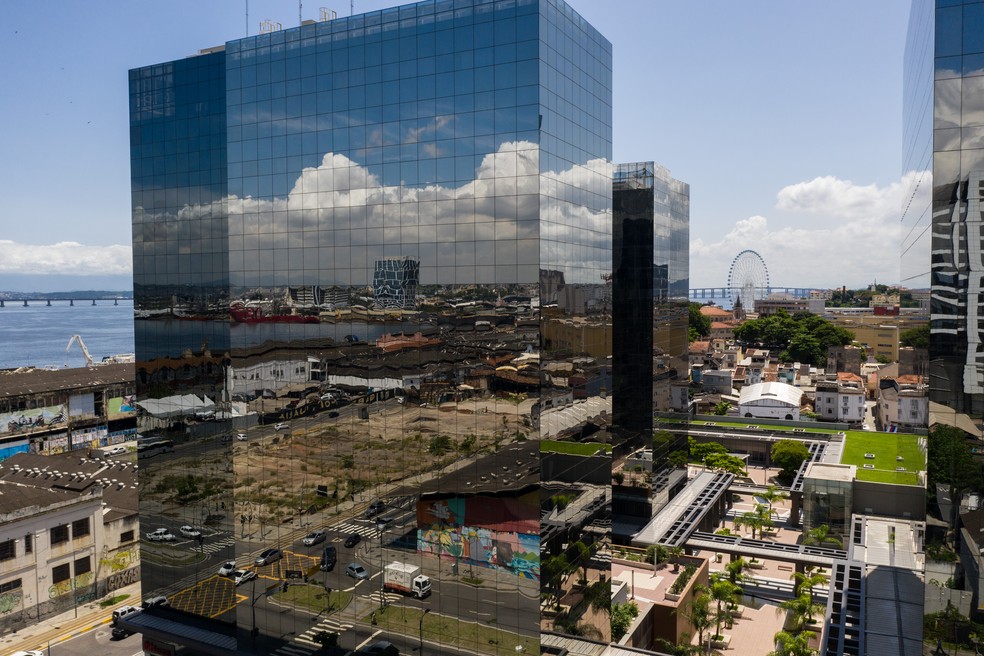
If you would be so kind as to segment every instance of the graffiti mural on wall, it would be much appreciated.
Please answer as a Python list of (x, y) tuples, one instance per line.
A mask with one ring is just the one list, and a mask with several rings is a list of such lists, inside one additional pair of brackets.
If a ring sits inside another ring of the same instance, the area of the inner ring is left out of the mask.
[(21, 607), (22, 601), (22, 593), (19, 591), (11, 591), (0, 594), (0, 615), (3, 615)]
[(60, 405), (27, 410), (23, 410), (11, 413), (0, 413), (0, 434), (7, 434), (29, 432), (33, 429), (51, 425), (65, 424), (67, 415), (65, 405)]
[(126, 548), (118, 550), (111, 557), (99, 559), (102, 566), (109, 567), (112, 572), (119, 572), (126, 569), (138, 561), (138, 554), (136, 546)]
[(85, 588), (92, 584), (94, 576), (93, 572), (87, 572), (76, 577), (59, 582), (49, 587), (48, 591), (50, 600), (72, 592), (72, 591)]
[(107, 580), (107, 585), (108, 591), (113, 591), (139, 581), (139, 568), (135, 567), (131, 569), (110, 575)]

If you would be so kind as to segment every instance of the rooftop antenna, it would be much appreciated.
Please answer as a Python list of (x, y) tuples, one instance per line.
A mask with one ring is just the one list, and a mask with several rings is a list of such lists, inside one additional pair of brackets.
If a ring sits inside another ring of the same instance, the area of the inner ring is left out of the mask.
[(299, 0), (298, 4), (299, 14), (298, 18), (299, 22), (299, 26), (302, 25), (303, 21), (302, 14), (302, 0)]
[(246, 14), (245, 12), (246, 24), (246, 37), (250, 36), (249, 35), (249, 19), (248, 0), (245, 0), (245, 6)]
[(350, 16), (354, 15), (354, 4), (355, 0), (350, 0)]

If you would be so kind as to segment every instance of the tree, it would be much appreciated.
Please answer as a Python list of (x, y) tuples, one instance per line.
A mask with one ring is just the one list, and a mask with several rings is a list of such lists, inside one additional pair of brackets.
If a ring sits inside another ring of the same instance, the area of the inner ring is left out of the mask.
[(899, 337), (899, 346), (906, 347), (928, 349), (930, 344), (930, 328), (929, 323), (925, 325), (903, 331)]
[(688, 437), (688, 441), (690, 453), (690, 457), (694, 460), (703, 463), (708, 455), (714, 453), (723, 454), (727, 454), (727, 450), (722, 444), (715, 442), (698, 442), (692, 437)]
[(778, 518), (778, 514), (773, 509), (773, 503), (784, 500), (789, 498), (789, 495), (785, 491), (779, 490), (777, 486), (769, 484), (765, 492), (761, 492), (757, 495), (768, 503), (769, 514), (775, 514)]
[(720, 578), (712, 583), (710, 587), (710, 593), (712, 600), (716, 602), (716, 609), (715, 618), (716, 622), (715, 635), (721, 635), (721, 624), (723, 620), (731, 617), (728, 611), (728, 607), (733, 604), (737, 604), (741, 597), (741, 588), (724, 578)]
[(953, 501), (951, 517), (947, 518), (951, 526), (957, 526), (958, 501), (966, 490), (981, 486), (981, 469), (974, 459), (967, 441), (967, 433), (956, 427), (939, 424), (931, 430), (927, 440), (928, 447), (927, 464), (929, 483), (928, 487), (931, 491), (938, 485), (944, 485)]
[(823, 546), (828, 543), (834, 544), (839, 548), (843, 548), (843, 542), (838, 537), (829, 534), (830, 528), (827, 524), (822, 524), (807, 531), (802, 541), (803, 544), (814, 544), (819, 546)]
[(633, 602), (617, 603), (612, 605), (611, 612), (611, 621), (612, 641), (617, 642), (625, 635), (639, 611), (638, 606)]
[(719, 416), (723, 416), (727, 415), (728, 411), (732, 406), (730, 402), (726, 401), (722, 401), (716, 404), (713, 411), (715, 415)]
[(805, 585), (806, 590), (810, 597), (811, 601), (815, 603), (813, 587), (828, 583), (829, 579), (819, 568), (807, 568), (806, 573), (794, 572), (791, 578), (795, 583), (794, 589), (797, 594), (801, 593)]
[(697, 585), (693, 588), (694, 593), (689, 602), (677, 608), (676, 612), (680, 613), (691, 625), (698, 634), (698, 644), (704, 645), (704, 632), (712, 626), (714, 620), (710, 606), (711, 598), (707, 586)]
[(570, 550), (574, 557), (574, 564), (581, 568), (581, 580), (586, 581), (588, 577), (588, 570), (592, 556), (592, 549), (582, 541), (578, 540), (571, 544)]
[(747, 567), (748, 563), (743, 557), (739, 557), (736, 559), (732, 560), (725, 565), (725, 572), (727, 573), (729, 581), (733, 584), (736, 584), (745, 578), (743, 571), (745, 567)]
[(808, 593), (803, 593), (798, 596), (780, 603), (777, 609), (778, 614), (784, 611), (789, 612), (792, 617), (794, 630), (799, 631), (807, 624), (812, 623), (815, 616), (824, 611), (823, 607), (814, 603)]
[(756, 344), (781, 351), (780, 357), (815, 365), (823, 364), (826, 360), (826, 355), (828, 347), (849, 344), (853, 341), (853, 335), (845, 329), (837, 327), (822, 317), (804, 312), (799, 312), (792, 316), (783, 310), (762, 318), (748, 321), (735, 329), (735, 338), (743, 344)]
[(669, 463), (675, 468), (684, 468), (687, 466), (689, 459), (688, 453), (683, 449), (671, 452), (669, 456)]
[(711, 325), (710, 319), (701, 313), (701, 303), (689, 302), (689, 314), (688, 327), (689, 341), (696, 341), (703, 337), (707, 337), (710, 333)]
[(740, 476), (745, 474), (745, 463), (741, 458), (727, 454), (717, 453), (711, 453), (704, 458), (704, 463), (706, 467), (714, 471), (718, 471), (726, 473), (730, 473), (736, 476)]
[(775, 442), (771, 448), (771, 459), (772, 463), (781, 468), (784, 472), (794, 475), (801, 465), (807, 458), (809, 454), (806, 445), (802, 442), (795, 440), (783, 439)]
[(752, 532), (752, 539), (756, 539), (756, 530), (760, 531), (764, 528), (773, 526), (774, 524), (768, 513), (767, 507), (757, 503), (753, 511), (746, 512), (741, 515), (740, 525), (751, 528)]
[(767, 656), (812, 656), (817, 653), (817, 650), (811, 647), (809, 643), (811, 634), (807, 632), (795, 634), (784, 631), (780, 631), (773, 636), (776, 644), (776, 649), (770, 652)]
[(559, 605), (562, 589), (562, 577), (570, 571), (570, 564), (565, 554), (561, 554), (556, 556), (552, 556), (543, 561), (541, 568), (541, 577), (545, 580), (552, 589), (552, 593), (555, 598), (555, 605)]

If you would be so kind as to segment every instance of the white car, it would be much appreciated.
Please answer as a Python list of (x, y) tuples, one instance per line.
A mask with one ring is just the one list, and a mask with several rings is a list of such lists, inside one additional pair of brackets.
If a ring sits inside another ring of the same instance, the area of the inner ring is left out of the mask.
[(106, 451), (106, 455), (111, 456), (115, 455), (119, 455), (127, 453), (127, 449), (122, 446), (116, 446), (110, 448)]
[(183, 525), (178, 529), (182, 536), (189, 538), (197, 538), (201, 535), (201, 531), (189, 525)]
[(281, 422), (274, 425), (274, 431), (289, 430), (289, 424), (285, 422)]
[(151, 541), (171, 541), (175, 540), (175, 536), (166, 528), (159, 528), (146, 534), (147, 539)]
[(256, 577), (256, 572), (249, 570), (236, 570), (232, 573), (232, 577), (236, 586), (238, 586)]
[(218, 570), (218, 574), (221, 576), (230, 576), (236, 569), (236, 561), (226, 561)]
[(20, 651), (13, 652), (12, 656), (44, 656), (43, 652), (38, 650), (18, 650)]
[(247, 434), (241, 432), (236, 434), (236, 439), (240, 441), (246, 441), (247, 439)]

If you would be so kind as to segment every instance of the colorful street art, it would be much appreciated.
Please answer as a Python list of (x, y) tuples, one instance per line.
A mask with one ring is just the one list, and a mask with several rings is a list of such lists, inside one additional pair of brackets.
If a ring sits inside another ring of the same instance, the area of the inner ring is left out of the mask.
[(138, 558), (136, 547), (129, 547), (115, 552), (111, 558), (104, 558), (100, 559), (100, 564), (104, 566), (109, 567), (111, 572), (121, 572), (137, 562)]
[(135, 398), (132, 394), (124, 397), (113, 397), (107, 400), (107, 415), (109, 419), (116, 419), (135, 414), (136, 410), (135, 403)]
[(3, 615), (21, 607), (22, 598), (22, 594), (19, 590), (0, 594), (0, 615)]
[(50, 586), (48, 590), (49, 598), (53, 599), (69, 593), (73, 591), (85, 588), (93, 583), (94, 573), (90, 571), (70, 579), (65, 580)]
[(418, 551), (458, 562), (508, 571), (522, 578), (539, 580), (539, 520), (537, 507), (512, 499), (479, 498), (452, 498), (433, 501), (423, 501), (418, 506)]
[(66, 423), (67, 412), (64, 405), (37, 408), (29, 410), (23, 410), (11, 413), (0, 413), (0, 434), (13, 434), (29, 432), (36, 428), (62, 424)]

